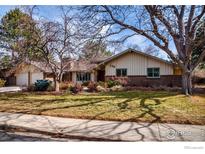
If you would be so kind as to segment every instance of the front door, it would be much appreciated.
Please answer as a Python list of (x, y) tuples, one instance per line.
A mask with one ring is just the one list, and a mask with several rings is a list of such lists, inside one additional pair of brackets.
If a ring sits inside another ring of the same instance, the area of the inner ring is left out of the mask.
[(105, 70), (98, 70), (97, 75), (97, 81), (103, 81), (104, 83), (105, 79)]

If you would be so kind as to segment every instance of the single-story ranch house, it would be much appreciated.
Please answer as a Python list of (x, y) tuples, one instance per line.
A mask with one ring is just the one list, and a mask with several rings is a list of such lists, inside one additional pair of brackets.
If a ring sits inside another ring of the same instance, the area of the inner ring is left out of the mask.
[[(125, 85), (134, 86), (181, 86), (181, 70), (177, 66), (172, 63), (162, 59), (146, 54), (142, 52), (131, 49), (127, 49), (127, 50), (105, 59), (96, 59), (95, 61), (73, 60), (68, 61), (69, 64), (63, 76), (63, 81), (77, 83), (81, 83), (87, 81), (92, 81), (96, 82), (98, 81), (115, 80), (119, 80), (124, 81)], [(36, 80), (43, 79), (53, 80), (52, 72), (48, 66), (44, 63), (40, 62), (31, 62), (25, 63), (25, 62), (16, 66), (16, 67), (9, 71), (8, 76), (8, 82), (10, 85), (27, 86), (34, 84)]]

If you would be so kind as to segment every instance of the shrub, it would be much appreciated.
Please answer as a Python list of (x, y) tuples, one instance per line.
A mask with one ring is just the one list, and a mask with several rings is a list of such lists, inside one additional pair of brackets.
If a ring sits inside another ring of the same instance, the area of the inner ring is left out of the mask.
[(78, 93), (77, 88), (75, 86), (71, 86), (68, 88), (68, 92), (69, 90), (70, 92), (75, 94)]
[(82, 91), (82, 86), (81, 85), (77, 83), (76, 85), (75, 83), (75, 86), (71, 85), (68, 89), (69, 92), (70, 90), (70, 92), (75, 94), (81, 91)]
[(51, 84), (50, 83), (47, 89), (47, 91), (52, 92), (50, 91), (55, 91), (55, 87)]
[(95, 83), (91, 81), (90, 83), (89, 81), (88, 87), (88, 91), (91, 92), (97, 91), (96, 87), (97, 87), (96, 83)]
[(27, 91), (35, 91), (35, 85), (31, 85), (27, 87)]
[(100, 81), (96, 84), (99, 86), (106, 88), (106, 82)]
[(110, 88), (117, 85), (120, 85), (120, 82), (115, 80), (108, 80), (107, 83), (108, 88)]
[(118, 80), (119, 84), (119, 85), (126, 86), (127, 86), (128, 83), (127, 80), (122, 78), (123, 79)]
[(82, 83), (82, 86), (86, 86), (86, 88), (89, 84), (89, 81), (86, 81)]
[(77, 85), (75, 85), (78, 91), (82, 91), (83, 89), (82, 85), (78, 83), (75, 84)]
[(46, 91), (51, 83), (51, 81), (47, 80), (37, 80), (35, 83), (35, 90), (38, 91)]
[(6, 82), (5, 80), (1, 79), (0, 80), (0, 87), (4, 87)]
[(99, 85), (96, 87), (96, 90), (99, 92), (106, 92), (107, 91), (106, 88)]
[(72, 85), (68, 82), (63, 82), (61, 83), (60, 84), (60, 90), (65, 90), (67, 89)]

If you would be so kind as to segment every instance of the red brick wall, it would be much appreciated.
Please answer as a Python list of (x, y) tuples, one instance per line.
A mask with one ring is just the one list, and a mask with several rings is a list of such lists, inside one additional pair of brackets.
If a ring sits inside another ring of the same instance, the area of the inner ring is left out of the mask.
[(161, 75), (160, 78), (148, 78), (145, 76), (131, 76), (123, 77), (107, 76), (105, 77), (106, 81), (109, 80), (117, 80), (123, 83), (128, 86), (132, 86), (147, 87), (161, 86), (174, 87), (180, 87), (181, 85), (181, 76), (179, 75)]

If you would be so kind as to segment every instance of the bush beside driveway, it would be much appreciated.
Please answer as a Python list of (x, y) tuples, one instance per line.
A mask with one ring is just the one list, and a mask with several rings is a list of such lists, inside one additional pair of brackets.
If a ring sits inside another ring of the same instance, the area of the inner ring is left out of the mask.
[(95, 119), (109, 120), (126, 121), (145, 122), (156, 123), (154, 122), (167, 123), (192, 124), (203, 125), (205, 124), (205, 95), (194, 95), (189, 97), (178, 93), (173, 92), (157, 91), (129, 91), (125, 92), (115, 92), (92, 94), (77, 94), (79, 95), (63, 94), (55, 95), (47, 93), (48, 94), (32, 93), (8, 93), (0, 94), (0, 112), (4, 112), (25, 113), (30, 114), (45, 115), (76, 118)]

